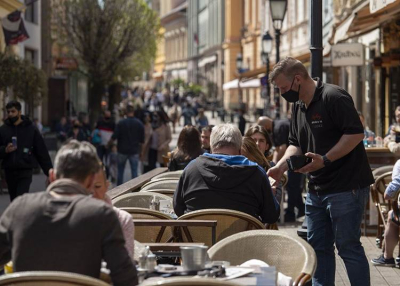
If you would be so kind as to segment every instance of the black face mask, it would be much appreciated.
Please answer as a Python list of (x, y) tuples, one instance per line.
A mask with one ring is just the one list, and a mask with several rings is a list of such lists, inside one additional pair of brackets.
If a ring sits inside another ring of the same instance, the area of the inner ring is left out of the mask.
[(105, 117), (103, 118), (107, 121), (110, 120), (110, 117)]
[(280, 95), (287, 101), (293, 103), (299, 101), (300, 84), (298, 90), (299, 91), (296, 91), (292, 90), (292, 88), (295, 78), (293, 80), (290, 88), (289, 91), (286, 92)]
[(18, 121), (19, 117), (17, 116), (13, 117), (10, 117), (9, 119), (12, 124), (14, 124)]

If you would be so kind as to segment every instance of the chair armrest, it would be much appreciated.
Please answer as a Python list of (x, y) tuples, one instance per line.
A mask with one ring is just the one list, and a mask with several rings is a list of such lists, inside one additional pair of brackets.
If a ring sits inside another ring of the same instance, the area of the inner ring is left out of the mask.
[(294, 282), (293, 285), (294, 286), (302, 286), (307, 285), (305, 284), (312, 279), (311, 275), (305, 273), (301, 273)]

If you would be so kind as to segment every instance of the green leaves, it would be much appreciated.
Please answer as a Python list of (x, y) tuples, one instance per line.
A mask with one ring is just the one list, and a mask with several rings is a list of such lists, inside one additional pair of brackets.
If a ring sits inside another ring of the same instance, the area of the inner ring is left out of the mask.
[(35, 106), (39, 105), (42, 97), (47, 96), (47, 78), (44, 72), (36, 67), (31, 63), (29, 61), (20, 59), (13, 55), (8, 55), (0, 52), (0, 90), (6, 93), (8, 90), (12, 90), (15, 96)]

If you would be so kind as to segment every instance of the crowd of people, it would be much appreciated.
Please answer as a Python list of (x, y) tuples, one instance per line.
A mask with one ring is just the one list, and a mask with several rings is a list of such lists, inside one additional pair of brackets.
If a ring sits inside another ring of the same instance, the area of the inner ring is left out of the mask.
[[(7, 105), (9, 120), (0, 129), (0, 155), (11, 183), (16, 180), (16, 196), (0, 219), (0, 261), (4, 263), (12, 259), (15, 271), (36, 270), (54, 270), (72, 272), (98, 277), (102, 260), (106, 261), (114, 285), (137, 285), (136, 270), (132, 261), (133, 253), (134, 227), (129, 214), (110, 206), (110, 201), (106, 194), (109, 184), (107, 176), (121, 185), (126, 161), (130, 162), (132, 177), (137, 176), (139, 161), (144, 165), (144, 172), (165, 164), (164, 157), (168, 156), (168, 170), (183, 170), (173, 198), (173, 208), (178, 217), (190, 211), (214, 208), (236, 210), (252, 216), (268, 226), (272, 225), (279, 219), (282, 197), (282, 175), (289, 170), (293, 156), (311, 161), (289, 171), (287, 188), (289, 197), (285, 218), (289, 221), (306, 214), (308, 221), (307, 239), (316, 252), (317, 266), (313, 279), (313, 285), (335, 285), (335, 245), (344, 262), (351, 285), (370, 285), (369, 265), (360, 238), (361, 219), (369, 196), (369, 187), (374, 181), (363, 143), (365, 129), (350, 95), (339, 87), (311, 78), (301, 62), (289, 57), (279, 62), (269, 76), (285, 100), (293, 104), (291, 120), (273, 120), (267, 117), (260, 117), (257, 123), (246, 130), (246, 122), (239, 120), (239, 127), (225, 123), (211, 126), (199, 101), (193, 99), (180, 101), (170, 96), (167, 111), (163, 108), (167, 97), (148, 91), (142, 95), (135, 95), (125, 107), (124, 117), (115, 124), (110, 112), (105, 112), (92, 131), (84, 118), (69, 123), (64, 117), (57, 129), (60, 140), (65, 142), (55, 157), (54, 167), (47, 156), (41, 152), (43, 141), (28, 121), (21, 115), (20, 106), (14, 102)], [(46, 192), (20, 195), (20, 186), (29, 182), (14, 178), (16, 170), (33, 168), (24, 161), (27, 155), (35, 156), (43, 170), (49, 178), (49, 185)], [(385, 237), (388, 241), (384, 255), (376, 260), (377, 264), (391, 264), (393, 250), (398, 238), (398, 223), (392, 219)], [(184, 123), (176, 148), (170, 153), (171, 132), (182, 116)], [(22, 129), (34, 139), (14, 142), (14, 134)], [(400, 176), (397, 176), (386, 196), (392, 198), (399, 188)], [(301, 196), (306, 175), (308, 179), (308, 191), (305, 205)], [(390, 142), (396, 141), (391, 132), (395, 132), (395, 125), (389, 132)]]

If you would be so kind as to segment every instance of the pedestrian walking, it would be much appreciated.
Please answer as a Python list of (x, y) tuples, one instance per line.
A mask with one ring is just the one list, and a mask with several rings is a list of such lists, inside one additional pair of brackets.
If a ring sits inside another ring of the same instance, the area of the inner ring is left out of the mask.
[(103, 118), (98, 121), (97, 124), (96, 128), (97, 130), (98, 128), (101, 139), (101, 143), (97, 146), (97, 152), (99, 157), (102, 162), (105, 162), (105, 158), (107, 155), (107, 144), (108, 144), (115, 129), (115, 123), (113, 119), (112, 120), (111, 112), (107, 110), (104, 113)]
[(113, 140), (117, 140), (118, 158), (118, 179), (117, 184), (120, 185), (123, 183), (124, 173), (125, 168), (127, 159), (129, 161), (131, 169), (131, 179), (136, 178), (138, 174), (138, 170), (139, 156), (144, 139), (144, 127), (141, 121), (140, 121), (134, 117), (134, 110), (132, 106), (127, 106), (126, 112), (128, 117), (119, 121), (113, 134), (111, 138)]
[(29, 192), (30, 185), (32, 181), (32, 177), (33, 169), (37, 168), (38, 162), (47, 178), (49, 174), (49, 170), (53, 167), (46, 145), (42, 136), (29, 118), (21, 114), (21, 104), (17, 101), (10, 101), (6, 106), (8, 117), (0, 128), (0, 159), (2, 159), (2, 167), (5, 171), (5, 176), (11, 201), (13, 201), (16, 197)]
[(307, 239), (317, 254), (317, 267), (313, 279), (313, 286), (324, 285), (335, 285), (335, 259), (334, 244), (338, 250), (338, 253), (344, 262), (351, 285), (364, 286), (370, 286), (369, 264), (360, 240), (361, 232), (360, 228), (362, 217), (369, 195), (369, 187), (374, 181), (362, 141), (364, 137), (363, 128), (351, 97), (345, 90), (335, 85), (324, 83), (318, 78), (312, 79), (301, 62), (289, 57), (276, 64), (269, 77), (274, 84), (279, 88), (282, 97), (289, 102), (293, 103), (292, 121), (289, 136), (289, 146), (284, 155), (274, 168), (268, 169), (268, 175), (273, 177), (278, 183), (282, 175), (288, 168), (286, 160), (295, 155), (304, 155), (313, 161), (295, 171), (307, 174), (309, 182), (306, 203), (306, 213), (308, 225), (307, 232)]

